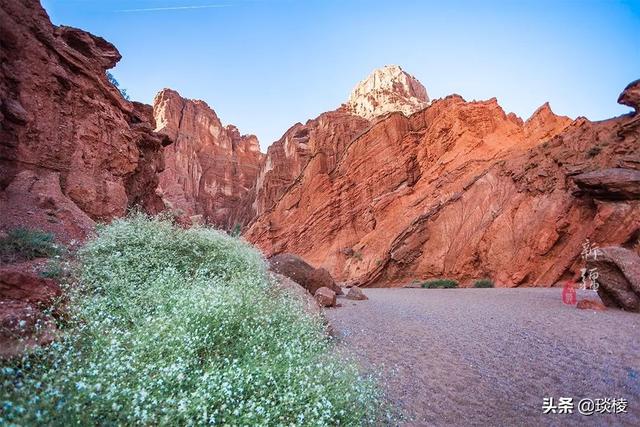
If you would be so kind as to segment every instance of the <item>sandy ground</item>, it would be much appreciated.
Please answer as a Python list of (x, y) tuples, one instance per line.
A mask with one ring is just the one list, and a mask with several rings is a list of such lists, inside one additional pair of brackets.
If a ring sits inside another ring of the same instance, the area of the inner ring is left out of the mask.
[[(338, 348), (355, 356), (365, 372), (377, 375), (391, 405), (403, 414), (403, 425), (465, 426), (470, 425), (509, 426), (602, 425), (640, 426), (640, 315), (616, 310), (598, 312), (562, 305), (560, 288), (549, 289), (462, 289), (440, 290), (412, 289), (364, 289), (369, 301), (338, 300), (344, 307), (327, 310), (326, 314), (337, 334)], [(627, 414), (579, 415), (577, 408), (578, 401), (584, 398), (625, 398), (629, 403)], [(574, 397), (574, 414), (543, 414), (542, 407), (544, 397)], [(595, 296), (593, 291), (579, 291), (579, 296)]]

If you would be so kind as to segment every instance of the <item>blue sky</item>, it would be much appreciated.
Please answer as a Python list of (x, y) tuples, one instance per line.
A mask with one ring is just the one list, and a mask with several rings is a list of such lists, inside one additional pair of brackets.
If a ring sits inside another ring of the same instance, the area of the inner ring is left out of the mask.
[(313, 118), (323, 111), (334, 109), (346, 100), (353, 86), (377, 67), (396, 63), (423, 82), (432, 100), (456, 92), (468, 100), (496, 97), (504, 109), (526, 118), (547, 100), (555, 113), (598, 120), (629, 112), (628, 108), (616, 104), (617, 96), (628, 82), (640, 78), (640, 1), (454, 1), (274, 0), (42, 0), (53, 22), (83, 28), (114, 43), (124, 57), (112, 72), (133, 99), (151, 104), (154, 94), (166, 86), (177, 90), (185, 97), (205, 100), (218, 114), (224, 124), (236, 124), (242, 133), (256, 133), (264, 149), (296, 122)]

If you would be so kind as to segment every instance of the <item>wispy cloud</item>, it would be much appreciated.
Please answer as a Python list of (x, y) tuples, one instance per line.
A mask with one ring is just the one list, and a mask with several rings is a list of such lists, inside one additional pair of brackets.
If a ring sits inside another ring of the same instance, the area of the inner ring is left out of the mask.
[(119, 10), (116, 12), (144, 12), (161, 11), (184, 10), (196, 9), (219, 8), (228, 7), (228, 4), (211, 4), (209, 5), (201, 5), (185, 6), (163, 7), (150, 8), (128, 9)]

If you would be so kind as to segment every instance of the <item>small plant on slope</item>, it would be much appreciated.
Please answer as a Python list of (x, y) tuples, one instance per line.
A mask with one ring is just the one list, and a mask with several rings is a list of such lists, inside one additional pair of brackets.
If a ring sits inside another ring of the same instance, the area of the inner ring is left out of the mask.
[(113, 75), (113, 74), (108, 71), (107, 70), (106, 74), (108, 81), (112, 84), (118, 89), (122, 96), (125, 100), (130, 100), (130, 98), (128, 94), (126, 89), (120, 87), (120, 85), (118, 81)]
[(41, 257), (51, 257), (60, 253), (63, 248), (56, 244), (53, 234), (37, 230), (33, 230), (24, 228), (17, 228), (8, 232), (6, 236), (0, 239), (0, 259), (5, 260), (27, 259), (28, 260)]

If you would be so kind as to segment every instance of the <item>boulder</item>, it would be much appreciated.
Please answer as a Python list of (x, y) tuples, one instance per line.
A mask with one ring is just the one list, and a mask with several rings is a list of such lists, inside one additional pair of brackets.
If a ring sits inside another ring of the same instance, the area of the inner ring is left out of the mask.
[(606, 307), (599, 301), (592, 299), (583, 299), (579, 301), (578, 302), (576, 306), (579, 309), (584, 309), (598, 311), (602, 311), (606, 310)]
[(336, 305), (336, 293), (331, 289), (327, 287), (321, 287), (315, 291), (314, 297), (320, 306), (325, 307), (331, 307)]
[(346, 298), (353, 300), (368, 300), (368, 298), (362, 291), (359, 287), (355, 286), (354, 286), (349, 289), (349, 290), (346, 295)]
[(597, 292), (605, 306), (623, 309), (629, 311), (640, 312), (640, 256), (634, 251), (620, 247), (606, 247), (597, 249), (597, 254), (587, 259), (587, 268), (590, 270), (595, 268), (598, 275), (597, 282), (599, 286)]
[(297, 255), (285, 253), (274, 256), (269, 259), (271, 270), (287, 277), (298, 283), (314, 295), (319, 288), (326, 287), (332, 290), (338, 295), (342, 295), (342, 290), (335, 282), (328, 271), (322, 268), (315, 268), (307, 263)]
[(579, 193), (585, 193), (600, 199), (625, 200), (635, 200), (640, 199), (640, 171), (634, 169), (618, 168), (611, 168), (607, 169), (594, 171), (577, 175), (573, 179), (579, 189)]

